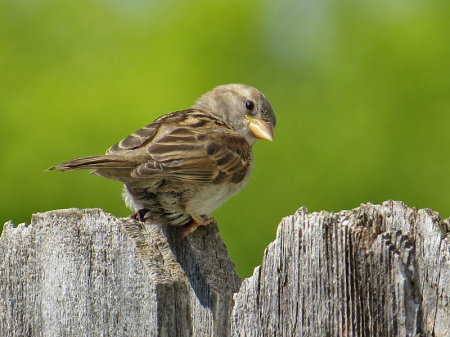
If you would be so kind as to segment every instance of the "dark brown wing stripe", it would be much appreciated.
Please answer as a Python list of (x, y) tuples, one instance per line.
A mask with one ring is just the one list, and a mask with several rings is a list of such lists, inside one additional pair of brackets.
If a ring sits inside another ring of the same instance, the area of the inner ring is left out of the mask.
[(247, 172), (248, 166), (246, 166), (243, 170), (236, 172), (231, 176), (230, 182), (233, 183), (237, 183), (241, 182), (244, 178)]
[(156, 134), (160, 127), (160, 123), (153, 123), (135, 132), (131, 135), (119, 142), (119, 148), (128, 150), (136, 148), (141, 146), (148, 141), (150, 141)]
[(175, 136), (183, 136), (185, 137), (190, 136), (194, 136), (195, 133), (192, 131), (185, 128), (179, 128), (177, 129), (176, 129), (171, 132), (170, 131), (170, 135)]
[(195, 152), (203, 149), (203, 144), (198, 145), (188, 144), (160, 144), (158, 143), (151, 146), (151, 150), (149, 147), (149, 152), (154, 159), (158, 161), (162, 161), (169, 160), (175, 156), (180, 154), (180, 152), (186, 151)]

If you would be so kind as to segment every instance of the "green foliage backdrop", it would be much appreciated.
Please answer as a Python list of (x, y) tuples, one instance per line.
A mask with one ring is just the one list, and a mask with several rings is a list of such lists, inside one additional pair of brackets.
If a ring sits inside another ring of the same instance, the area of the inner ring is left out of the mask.
[(254, 149), (256, 160), (253, 176), (246, 188), (214, 213), (225, 241), (242, 277), (249, 276), (261, 260), (264, 248), (275, 236), (276, 226), (283, 216), (291, 215), (302, 205), (311, 211), (351, 209), (365, 202), (379, 203), (388, 199), (402, 200), (411, 206), (434, 208), (444, 217), (450, 216), (450, 151), (448, 139), (450, 119), (450, 1), (391, 0), (369, 1), (294, 0), (206, 1), (83, 0), (68, 2), (57, 0), (1, 0), (0, 5), (0, 183), (0, 221), (29, 222), (32, 213), (61, 208), (101, 208), (117, 216), (130, 215), (121, 199), (121, 184), (83, 172), (61, 174), (43, 171), (48, 167), (76, 157), (103, 153), (111, 145), (163, 114), (189, 107), (200, 95), (218, 85), (228, 83), (244, 83), (257, 87), (269, 98), (278, 118), (274, 143), (258, 141)]

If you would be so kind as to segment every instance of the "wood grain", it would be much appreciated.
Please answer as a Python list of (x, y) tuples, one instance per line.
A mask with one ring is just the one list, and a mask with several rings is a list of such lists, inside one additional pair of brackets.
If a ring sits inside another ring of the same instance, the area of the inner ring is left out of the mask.
[(309, 213), (302, 207), (294, 215), (284, 218), (278, 227), (276, 240), (266, 248), (261, 266), (256, 267), (253, 275), (241, 283), (216, 225), (201, 226), (185, 240), (180, 240), (182, 227), (170, 227), (162, 230), (127, 218), (117, 218), (97, 209), (73, 209), (53, 211), (34, 215), (30, 225), (6, 223), (0, 241), (0, 336), (450, 336), (450, 267), (449, 220), (441, 220), (438, 213), (428, 209), (416, 210), (400, 202), (388, 201), (380, 205), (367, 204), (350, 211)]

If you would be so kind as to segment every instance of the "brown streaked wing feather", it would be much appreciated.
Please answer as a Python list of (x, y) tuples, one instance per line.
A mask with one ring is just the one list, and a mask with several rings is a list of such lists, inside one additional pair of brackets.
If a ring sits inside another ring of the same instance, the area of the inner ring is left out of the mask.
[(215, 133), (211, 135), (211, 139), (206, 143), (206, 151), (209, 157), (214, 160), (221, 174), (216, 178), (216, 182), (230, 178), (231, 183), (238, 183), (245, 177), (251, 157), (251, 150), (249, 145), (245, 139), (235, 132), (230, 132), (222, 135)]
[(118, 143), (112, 146), (107, 150), (106, 154), (110, 155), (122, 150), (131, 150), (147, 145), (157, 134), (161, 126), (164, 122), (173, 123), (178, 123), (186, 119), (186, 115), (197, 110), (188, 109), (174, 112), (160, 117), (150, 124), (138, 130)]
[(153, 139), (160, 127), (161, 123), (157, 122), (154, 122), (138, 130), (118, 143), (109, 148), (106, 153), (108, 155), (113, 154), (119, 151), (124, 150), (132, 150), (142, 146)]
[(177, 128), (148, 146), (148, 152), (153, 159), (141, 165), (132, 172), (132, 176), (143, 178), (151, 176), (166, 179), (195, 182), (209, 182), (220, 183), (228, 180), (234, 183), (238, 183), (245, 177), (251, 156), (250, 147), (244, 138), (228, 127), (225, 123), (210, 115), (193, 111), (184, 120), (179, 122)]

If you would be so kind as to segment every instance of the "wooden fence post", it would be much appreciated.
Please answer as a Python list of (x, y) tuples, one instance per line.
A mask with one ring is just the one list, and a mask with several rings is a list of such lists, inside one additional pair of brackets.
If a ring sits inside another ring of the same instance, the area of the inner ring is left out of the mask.
[(58, 210), (34, 215), (30, 226), (6, 223), (0, 241), (0, 336), (291, 336), (450, 336), (450, 268), (449, 221), (440, 219), (439, 214), (429, 209), (417, 210), (400, 202), (388, 201), (380, 205), (365, 204), (351, 211), (309, 213), (302, 207), (294, 215), (284, 218), (278, 228), (276, 240), (267, 247), (261, 266), (256, 267), (253, 276), (241, 283), (215, 225), (201, 227), (184, 241), (180, 240), (182, 228), (170, 227), (162, 231), (128, 218), (117, 218), (97, 209), (80, 210), (76, 209)]

